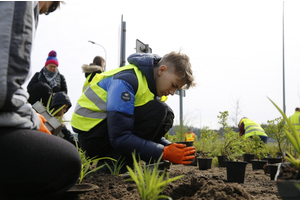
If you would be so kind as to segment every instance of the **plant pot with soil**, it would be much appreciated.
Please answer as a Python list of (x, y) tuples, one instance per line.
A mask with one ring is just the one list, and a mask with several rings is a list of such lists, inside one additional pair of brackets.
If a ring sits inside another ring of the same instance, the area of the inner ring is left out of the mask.
[(244, 183), (245, 172), (246, 168), (247, 162), (233, 161), (226, 161), (226, 166), (227, 166), (226, 170), (227, 174), (227, 181), (230, 182)]
[(214, 148), (214, 146), (218, 138), (218, 133), (209, 129), (210, 128), (206, 126), (202, 128), (200, 137), (200, 141), (196, 143), (195, 147), (197, 151), (200, 154), (198, 158), (197, 159), (199, 170), (205, 170), (210, 169), (212, 164), (213, 154), (212, 152)]
[(283, 159), (281, 156), (279, 157), (274, 158), (272, 157), (266, 157), (268, 164), (272, 164), (281, 163)]
[(299, 170), (290, 163), (280, 163), (278, 166), (277, 172), (275, 176), (275, 179), (278, 190), (279, 195), (281, 196), (283, 200), (298, 199), (300, 199), (300, 188), (299, 190), (300, 184), (300, 179)]
[(264, 169), (263, 167), (267, 164), (267, 160), (262, 160), (262, 158), (265, 158), (268, 153), (268, 150), (266, 144), (261, 140), (259, 136), (255, 135), (253, 135), (252, 138), (245, 138), (244, 140), (247, 146), (251, 148), (255, 159), (250, 160), (252, 164), (252, 169), (255, 170)]
[(270, 174), (270, 179), (273, 180), (275, 179), (275, 176), (278, 170), (278, 165), (280, 164), (269, 164), (265, 167), (267, 167), (268, 171)]
[(221, 135), (220, 133), (218, 143), (216, 143), (215, 149), (213, 153), (214, 153), (215, 156), (218, 156), (219, 166), (220, 167), (226, 167), (227, 163), (226, 161), (231, 161), (236, 160), (237, 156), (241, 156), (244, 152), (242, 147), (243, 145), (238, 133), (234, 131), (231, 127), (229, 127), (227, 123), (228, 115), (228, 111), (223, 111), (225, 112), (220, 112), (219, 111), (220, 115), (216, 117), (220, 118), (218, 123), (222, 125), (223, 134)]
[(197, 158), (199, 169), (200, 170), (204, 170), (211, 169), (212, 163), (212, 159), (213, 159), (212, 157), (208, 158), (204, 158), (198, 157), (200, 158)]
[(267, 125), (264, 129), (268, 136), (269, 137), (275, 140), (275, 144), (273, 145), (268, 145), (268, 149), (271, 157), (273, 158), (277, 158), (278, 156), (282, 156), (283, 158), (283, 153), (290, 145), (284, 131), (285, 121), (283, 117), (278, 117), (280, 118), (276, 118), (273, 120), (269, 120), (267, 121)]
[(252, 153), (252, 149), (251, 142), (250, 144), (248, 139), (243, 137), (243, 140), (242, 138), (244, 145), (243, 147), (244, 149), (245, 154), (244, 152), (243, 157), (244, 162), (250, 163), (252, 162), (250, 161), (254, 159), (254, 154)]

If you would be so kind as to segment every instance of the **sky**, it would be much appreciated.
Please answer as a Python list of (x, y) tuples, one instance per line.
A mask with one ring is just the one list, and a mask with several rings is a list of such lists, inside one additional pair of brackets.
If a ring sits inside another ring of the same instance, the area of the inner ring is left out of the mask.
[[(147, 1), (127, 0), (129, 1), (117, 0), (106, 1), (100, 0), (79, 1), (67, 1), (56, 11), (48, 15), (40, 15), (39, 22), (32, 51), (32, 57), (31, 74), (23, 86), (25, 89), (34, 72), (39, 72), (44, 65), (49, 52), (55, 49), (59, 63), (59, 71), (66, 77), (68, 88), (68, 94), (73, 105), (65, 116), (65, 120), (70, 120), (77, 101), (81, 94), (85, 78), (81, 66), (92, 62), (93, 58), (98, 55), (106, 58), (106, 70), (111, 70), (119, 67), (120, 26), (122, 15), (126, 25), (126, 58), (135, 52), (136, 38), (152, 47), (152, 53), (162, 56), (173, 51), (179, 51), (189, 55), (195, 80), (197, 86), (186, 91), (186, 96), (182, 98), (183, 124), (197, 128), (207, 126), (212, 129), (216, 129), (220, 127), (217, 116), (222, 112), (229, 111), (228, 124), (234, 126), (243, 117), (247, 117), (261, 124), (281, 116), (268, 97), (273, 100), (283, 111), (284, 99), (288, 117), (294, 113), (295, 107), (300, 106), (299, 72), (300, 58), (300, 2), (287, 0), (217, 1), (189, 0), (181, 1), (157, 0)], [(178, 95), (170, 96), (166, 102), (173, 110), (175, 115), (174, 125), (180, 125), (180, 99)], [(93, 44), (87, 41), (92, 41), (98, 44)]]

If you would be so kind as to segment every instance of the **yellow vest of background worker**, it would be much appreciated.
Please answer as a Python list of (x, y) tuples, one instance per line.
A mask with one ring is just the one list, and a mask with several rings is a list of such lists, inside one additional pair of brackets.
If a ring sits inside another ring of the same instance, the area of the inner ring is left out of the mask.
[(195, 139), (195, 134), (190, 130), (192, 129), (188, 129), (188, 133), (185, 133), (185, 141), (189, 142), (190, 141), (194, 141)]
[(292, 125), (294, 125), (297, 131), (300, 131), (300, 109), (298, 108), (296, 108), (296, 110), (294, 114), (289, 117), (289, 119)]
[(243, 119), (245, 132), (245, 138), (247, 138), (255, 135), (260, 136), (264, 136), (268, 137), (263, 128), (258, 124), (251, 120), (246, 118), (247, 119)]

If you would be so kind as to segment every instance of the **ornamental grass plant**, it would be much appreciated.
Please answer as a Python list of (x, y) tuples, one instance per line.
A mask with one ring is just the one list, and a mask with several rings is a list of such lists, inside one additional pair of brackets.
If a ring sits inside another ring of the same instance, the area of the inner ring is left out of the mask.
[(115, 159), (107, 157), (98, 158), (94, 157), (90, 158), (87, 156), (86, 157), (86, 152), (79, 148), (74, 135), (73, 135), (76, 146), (76, 147), (79, 153), (82, 165), (81, 168), (79, 180), (78, 179), (78, 184), (80, 184), (82, 182), (83, 178), (87, 176), (87, 175), (96, 171), (100, 169), (106, 165), (104, 164), (93, 169), (90, 169), (90, 167), (93, 163), (97, 163), (100, 160), (105, 159), (109, 159), (115, 161), (116, 161)]
[[(287, 138), (288, 139), (298, 155), (300, 155), (300, 138), (299, 133), (296, 129), (294, 125), (292, 125), (290, 121), (283, 111), (269, 98), (268, 98), (273, 104), (281, 114), (285, 122), (284, 131), (285, 134)], [(300, 161), (298, 157), (294, 157), (291, 153), (287, 152), (286, 151), (287, 156), (285, 156), (285, 159), (291, 163), (297, 170), (300, 170)]]
[(162, 173), (160, 172), (158, 167), (162, 156), (158, 159), (157, 164), (152, 167), (146, 166), (145, 162), (142, 166), (140, 159), (138, 162), (136, 159), (135, 153), (132, 154), (132, 155), (134, 163), (133, 164), (133, 168), (135, 169), (131, 169), (128, 165), (127, 168), (131, 177), (131, 179), (127, 179), (126, 181), (133, 181), (136, 183), (140, 196), (142, 200), (150, 200), (163, 199), (161, 198), (167, 199), (171, 199), (170, 197), (163, 195), (160, 194), (167, 185), (169, 183), (177, 180), (183, 177), (185, 175), (182, 175), (169, 179), (169, 174), (168, 174), (165, 169)]

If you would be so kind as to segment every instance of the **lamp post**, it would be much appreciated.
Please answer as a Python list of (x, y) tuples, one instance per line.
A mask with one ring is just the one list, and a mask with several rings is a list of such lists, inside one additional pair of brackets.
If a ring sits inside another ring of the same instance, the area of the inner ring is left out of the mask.
[(104, 65), (106, 70), (107, 55), (105, 48), (101, 45), (92, 41), (88, 40), (90, 41), (87, 41), (91, 43), (99, 46), (102, 47), (105, 53), (105, 62)]

